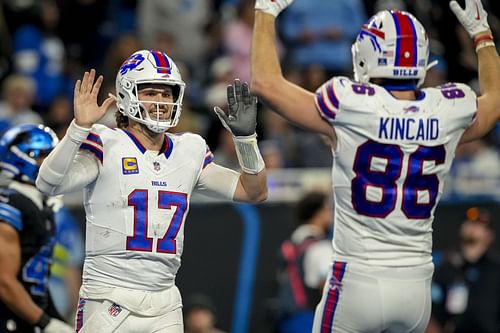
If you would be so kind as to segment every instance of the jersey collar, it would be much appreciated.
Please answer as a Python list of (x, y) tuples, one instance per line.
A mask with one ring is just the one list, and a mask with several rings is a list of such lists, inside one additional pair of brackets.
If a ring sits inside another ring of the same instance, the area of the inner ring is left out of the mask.
[[(164, 140), (160, 149), (160, 154), (164, 154), (166, 158), (169, 158), (172, 152), (173, 148), (173, 142), (171, 138), (165, 133), (164, 136)], [(143, 155), (147, 150), (136, 136), (130, 132), (124, 129), (123, 130), (136, 146)]]

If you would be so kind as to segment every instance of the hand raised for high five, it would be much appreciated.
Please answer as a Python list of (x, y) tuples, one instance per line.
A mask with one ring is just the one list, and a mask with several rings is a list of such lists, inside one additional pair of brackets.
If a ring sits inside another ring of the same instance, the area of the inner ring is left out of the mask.
[(238, 137), (245, 137), (254, 135), (256, 130), (257, 104), (257, 98), (251, 95), (249, 86), (246, 82), (242, 84), (239, 79), (235, 79), (233, 84), (227, 86), (227, 93), (228, 115), (219, 107), (215, 106), (214, 110), (225, 128), (230, 131), (233, 136)]
[(97, 102), (97, 97), (103, 81), (103, 76), (101, 75), (95, 80), (96, 73), (94, 69), (89, 72), (85, 72), (82, 80), (77, 80), (74, 91), (74, 116), (76, 124), (82, 127), (89, 128), (96, 122), (103, 117), (106, 112), (113, 103), (115, 103), (116, 98), (114, 96), (110, 96), (99, 106)]
[(489, 33), (491, 34), (487, 19), (487, 13), (484, 9), (481, 0), (465, 0), (465, 9), (462, 9), (458, 3), (454, 0), (449, 3), (451, 9), (457, 17), (459, 21), (472, 38), (482, 33)]

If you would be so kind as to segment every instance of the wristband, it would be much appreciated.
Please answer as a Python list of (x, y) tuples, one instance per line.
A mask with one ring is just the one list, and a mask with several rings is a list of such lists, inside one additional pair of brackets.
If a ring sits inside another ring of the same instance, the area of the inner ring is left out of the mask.
[(482, 42), (485, 41), (493, 41), (494, 39), (492, 35), (490, 34), (484, 34), (474, 37), (474, 42), (476, 46)]
[(257, 144), (256, 135), (255, 133), (249, 136), (239, 137), (232, 137), (235, 144), (236, 151), (238, 160), (241, 167), (244, 172), (250, 174), (257, 174), (262, 171), (265, 167), (265, 165)]
[(42, 330), (48, 325), (52, 318), (49, 316), (44, 312), (43, 312), (40, 318), (35, 325), (36, 326), (42, 329)]
[(480, 49), (491, 46), (495, 47), (495, 43), (493, 41), (489, 40), (485, 41), (481, 41), (483, 42), (476, 44), (476, 49), (475, 47), (476, 54)]

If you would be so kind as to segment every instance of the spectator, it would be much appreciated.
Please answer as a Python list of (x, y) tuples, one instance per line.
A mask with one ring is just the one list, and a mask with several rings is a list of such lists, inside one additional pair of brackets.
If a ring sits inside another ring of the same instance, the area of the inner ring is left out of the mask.
[(333, 252), (330, 240), (326, 239), (332, 222), (333, 208), (329, 196), (322, 192), (313, 191), (303, 196), (297, 204), (296, 215), (299, 225), (294, 231), (289, 239), (282, 243), (280, 255), (282, 265), (278, 277), (279, 290), (278, 295), (278, 323), (277, 327), (279, 333), (291, 333), (310, 332), (313, 325), (314, 310), (321, 297), (322, 289), (328, 273)]
[(3, 83), (2, 90), (3, 99), (0, 103), (0, 133), (8, 127), (28, 123), (42, 123), (42, 118), (31, 108), (35, 93), (35, 83), (32, 79), (19, 75), (15, 74), (8, 77)]
[(460, 333), (500, 333), (500, 259), (492, 250), (495, 238), (495, 234), (492, 224), (492, 218), (488, 210), (475, 207), (467, 209), (465, 221), (461, 225), (459, 233), (460, 241), (460, 249), (447, 255), (443, 263), (436, 268), (433, 284), (433, 317), (431, 327), (427, 332)]
[(53, 99), (65, 91), (65, 81), (63, 73), (65, 52), (65, 48), (60, 37), (55, 33), (59, 22), (59, 9), (54, 0), (44, 0), (39, 2), (36, 20), (39, 21), (38, 24), (27, 24), (22, 26), (14, 33), (13, 40), (13, 48), (14, 70), (19, 73), (29, 76), (35, 80), (36, 84), (36, 97), (35, 102), (41, 109), (45, 110)]
[(47, 112), (45, 116), (46, 124), (53, 129), (56, 133), (60, 140), (65, 134), (66, 130), (70, 123), (72, 119), (72, 101), (66, 96), (62, 95), (55, 98), (51, 103)]
[(216, 321), (216, 310), (212, 300), (208, 296), (201, 294), (195, 294), (190, 296), (186, 300), (184, 310), (185, 325), (186, 333), (225, 333), (215, 327)]
[(365, 19), (364, 6), (360, 0), (338, 0), (334, 1), (314, 0), (296, 0), (283, 17), (283, 25), (281, 31), (285, 39), (286, 45), (291, 52), (290, 56), (292, 64), (305, 69), (312, 65), (319, 65), (324, 67), (330, 77), (334, 74), (345, 74), (351, 70), (351, 45)]
[(456, 148), (456, 158), (449, 174), (452, 178), (450, 184), (450, 190), (467, 195), (469, 199), (472, 198), (480, 200), (484, 198), (484, 193), (494, 193), (500, 197), (499, 180), (500, 173), (497, 167), (500, 162), (500, 156), (497, 150), (488, 145), (486, 139), (480, 139), (460, 145)]
[(177, 59), (181, 59), (196, 76), (196, 79), (207, 74), (200, 70), (194, 71), (204, 64), (208, 46), (208, 40), (205, 36), (204, 31), (210, 19), (211, 13), (210, 1), (204, 0), (193, 0), (189, 1), (177, 0), (162, 0), (158, 1), (139, 1), (137, 7), (137, 24), (140, 37), (146, 48), (157, 47), (155, 44), (160, 35), (164, 36), (160, 38), (171, 38), (172, 49), (161, 51), (167, 52)]

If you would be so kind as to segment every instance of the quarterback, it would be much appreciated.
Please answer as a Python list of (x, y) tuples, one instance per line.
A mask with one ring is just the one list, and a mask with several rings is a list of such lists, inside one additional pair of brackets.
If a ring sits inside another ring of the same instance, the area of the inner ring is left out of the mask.
[[(255, 130), (257, 99), (250, 94), (248, 85), (237, 80), (228, 87), (228, 115), (218, 108), (214, 109), (224, 125), (232, 133), (242, 170), (240, 174), (212, 163), (213, 155), (201, 136), (190, 133), (176, 135), (166, 132), (177, 124), (180, 116), (185, 85), (173, 60), (163, 52), (152, 50), (134, 52), (120, 67), (116, 80), (116, 97), (110, 95), (99, 107), (97, 97), (103, 78), (97, 78), (93, 69), (75, 84), (74, 119), (66, 135), (42, 164), (37, 182), (38, 189), (49, 194), (59, 194), (83, 188), (86, 217), (86, 252), (76, 322), (76, 332), (161, 332), (182, 333), (183, 329), (181, 296), (175, 284), (176, 274), (180, 266), (184, 243), (184, 225), (192, 192), (196, 189), (208, 195), (242, 202), (258, 202), (266, 199), (267, 191), (265, 166), (257, 146)], [(96, 123), (115, 101), (117, 106), (117, 128), (110, 128)]]

